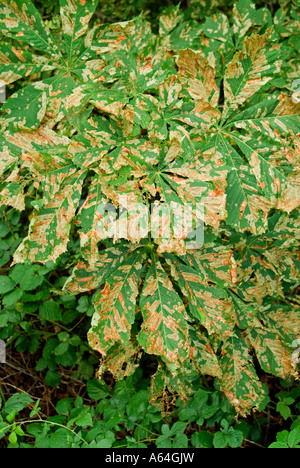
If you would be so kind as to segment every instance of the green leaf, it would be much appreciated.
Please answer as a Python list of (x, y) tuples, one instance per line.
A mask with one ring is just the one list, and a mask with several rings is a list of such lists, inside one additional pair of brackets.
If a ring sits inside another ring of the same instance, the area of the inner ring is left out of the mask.
[(61, 378), (57, 371), (50, 370), (46, 373), (45, 380), (46, 384), (51, 387), (57, 387), (59, 386), (61, 382)]
[(221, 432), (218, 432), (214, 434), (213, 443), (214, 448), (220, 448), (218, 449), (225, 448), (226, 448), (228, 444), (228, 437), (225, 433)]
[(175, 291), (170, 280), (157, 259), (153, 255), (148, 273), (145, 281), (145, 285), (141, 295), (140, 305), (144, 320), (141, 331), (138, 336), (138, 340), (141, 346), (150, 354), (161, 356), (166, 363), (172, 364), (175, 368), (185, 359), (187, 346), (187, 325), (184, 316), (184, 306), (180, 298)]
[(237, 448), (241, 446), (243, 442), (243, 434), (241, 431), (235, 430), (229, 430), (228, 435), (228, 445), (232, 448)]
[(15, 304), (21, 299), (23, 295), (23, 291), (17, 289), (12, 292), (5, 295), (3, 298), (2, 302), (4, 306), (9, 306)]
[(124, 345), (128, 344), (130, 337), (131, 327), (135, 319), (135, 312), (136, 298), (138, 294), (139, 280), (143, 270), (144, 252), (137, 251), (126, 261), (108, 278), (102, 291), (97, 294), (95, 301), (95, 313), (92, 320), (92, 327), (88, 334), (90, 346), (105, 355), (106, 351), (116, 342), (119, 341)]
[(92, 379), (94, 380), (89, 380), (87, 383), (87, 389), (89, 397), (95, 400), (100, 400), (108, 396), (109, 394), (109, 389), (107, 385), (103, 382), (96, 379)]
[(16, 432), (12, 432), (9, 436), (8, 438), (10, 443), (14, 445), (17, 444), (18, 440), (18, 438)]
[(62, 315), (59, 304), (56, 302), (52, 300), (48, 301), (46, 301), (41, 304), (39, 308), (40, 316), (44, 319), (50, 321), (58, 321), (62, 320)]
[(48, 28), (44, 24), (37, 10), (31, 1), (25, 2), (22, 0), (4, 0), (0, 9), (0, 32), (8, 37), (12, 37), (17, 40), (29, 44), (35, 48), (48, 54), (55, 56), (59, 54), (58, 46), (56, 44)]
[(30, 233), (27, 239), (25, 239), (16, 252), (14, 257), (15, 263), (19, 262), (21, 263), (28, 259), (35, 261), (46, 262), (51, 260), (55, 261), (59, 255), (66, 251), (69, 238), (71, 223), (75, 215), (77, 204), (79, 202), (83, 183), (86, 176), (86, 172), (79, 172), (71, 177), (65, 185), (60, 194), (55, 196), (40, 212), (35, 213), (30, 226)]
[(288, 444), (290, 448), (296, 448), (299, 446), (300, 442), (300, 427), (293, 429), (290, 433), (288, 437)]
[(285, 420), (287, 420), (292, 415), (291, 410), (287, 405), (282, 402), (278, 402), (276, 406), (276, 409), (281, 415), (284, 419)]
[(10, 414), (14, 411), (18, 413), (23, 410), (26, 406), (33, 402), (33, 401), (29, 395), (25, 393), (16, 393), (11, 397), (9, 398), (4, 406), (3, 410), (6, 414)]
[(268, 34), (263, 35), (254, 34), (246, 38), (243, 44), (243, 49), (235, 54), (234, 58), (227, 68), (225, 74), (224, 83), (225, 103), (223, 113), (223, 119), (229, 115), (242, 104), (273, 78), (274, 73), (280, 72), (281, 62), (280, 46), (272, 44), (268, 44)]
[(199, 432), (194, 432), (191, 437), (191, 443), (193, 447), (198, 448), (212, 448), (213, 446), (213, 434), (210, 433), (206, 431), (201, 431)]
[(78, 48), (82, 41), (82, 36), (86, 33), (89, 22), (98, 4), (97, 0), (85, 0), (73, 2), (72, 0), (59, 0), (63, 31), (65, 39), (69, 66), (73, 62), (77, 60), (76, 53), (78, 54)]
[(8, 277), (4, 276), (0, 276), (0, 294), (5, 294), (11, 291), (15, 288), (15, 283)]

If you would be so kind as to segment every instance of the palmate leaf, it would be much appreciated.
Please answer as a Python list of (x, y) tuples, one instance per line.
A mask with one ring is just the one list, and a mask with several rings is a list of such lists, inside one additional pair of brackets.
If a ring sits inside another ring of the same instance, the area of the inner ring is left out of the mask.
[(106, 372), (108, 372), (117, 380), (121, 380), (125, 377), (132, 375), (139, 365), (142, 351), (136, 341), (131, 340), (123, 348), (119, 343), (109, 351), (109, 354), (105, 356), (102, 360), (97, 376), (102, 379), (102, 375)]
[(201, 374), (221, 378), (221, 371), (218, 358), (209, 340), (203, 332), (197, 331), (194, 327), (190, 327), (189, 333), (190, 347), (190, 355), (192, 366), (195, 370), (198, 375), (199, 371)]
[[(281, 9), (273, 16), (267, 8), (256, 9), (250, 0), (239, 0), (229, 16), (217, 10), (215, 15), (190, 22), (179, 6), (165, 10), (156, 34), (142, 15), (130, 21), (116, 24), (101, 24), (95, 15), (97, 0), (60, 0), (61, 25), (51, 34), (31, 2), (5, 0), (0, 7), (0, 78), (7, 86), (8, 98), (1, 108), (0, 153), (0, 204), (22, 209), (32, 209), (29, 233), (15, 253), (14, 262), (54, 262), (67, 250), (69, 241), (75, 241), (76, 257), (71, 262), (75, 267), (63, 290), (71, 294), (94, 292), (95, 312), (89, 334), (89, 344), (102, 355), (99, 377), (109, 371), (117, 380), (134, 372), (144, 352), (156, 360), (158, 367), (152, 382), (152, 396), (164, 397), (167, 390), (185, 397), (195, 391), (200, 373), (219, 378), (219, 385), (237, 412), (244, 416), (264, 400), (264, 391), (255, 371), (252, 356), (256, 356), (262, 370), (284, 378), (297, 377), (297, 369), (292, 361), (293, 343), (299, 336), (299, 313), (295, 291), (299, 284), (299, 156), (300, 112), (291, 83), (297, 73), (297, 15), (288, 7), (286, 13)], [(196, 230), (201, 232), (201, 244), (191, 243)], [(189, 226), (182, 224), (182, 211), (189, 217)]]
[(105, 223), (104, 226), (101, 222), (104, 217), (104, 212), (102, 213), (101, 206), (105, 205), (108, 201), (101, 189), (100, 179), (99, 175), (96, 175), (92, 181), (88, 198), (85, 201), (80, 211), (78, 218), (78, 222), (81, 225), (79, 233), (82, 251), (86, 251), (85, 257), (86, 255), (90, 264), (92, 264), (96, 261), (98, 254), (98, 242), (102, 239), (109, 237), (108, 226), (107, 228)]
[(200, 55), (189, 49), (179, 51), (177, 62), (179, 78), (181, 79), (184, 85), (193, 99), (198, 100), (209, 101), (214, 108), (218, 105), (219, 95), (219, 90), (216, 84), (215, 79), (216, 71), (211, 67), (206, 59), (201, 54)]
[[(21, 43), (21, 45), (9, 47), (4, 44), (1, 46), (0, 63), (4, 65), (1, 74), (1, 78), (7, 84), (29, 75), (34, 75), (38, 72), (46, 71), (54, 73), (58, 71), (58, 75), (27, 86), (9, 97), (3, 108), (10, 116), (10, 122), (19, 127), (29, 129), (36, 129), (47, 116), (47, 111), (51, 118), (59, 120), (69, 112), (71, 106), (66, 98), (71, 95), (76, 86), (76, 81), (72, 81), (70, 73), (74, 78), (80, 69), (82, 74), (86, 68), (86, 73), (93, 73), (88, 71), (89, 66), (80, 60), (81, 52), (85, 52), (86, 48), (81, 51), (80, 46), (87, 29), (88, 25), (97, 5), (96, 1), (87, 0), (83, 2), (61, 1), (61, 13), (65, 43), (63, 51), (56, 43), (32, 2), (25, 2), (21, 0), (6, 0), (0, 8), (0, 31), (5, 35)], [(24, 43), (46, 55), (44, 56), (37, 55), (28, 51)], [(97, 63), (92, 65), (97, 68)]]
[(12, 207), (17, 210), (21, 211), (25, 210), (25, 198), (23, 193), (24, 189), (23, 185), (16, 182), (10, 182), (7, 178), (6, 182), (6, 186), (0, 193), (0, 201), (2, 205), (7, 205)]
[(68, 280), (65, 286), (66, 291), (70, 293), (76, 293), (77, 291), (84, 292), (91, 291), (100, 288), (113, 272), (119, 268), (127, 258), (134, 250), (133, 246), (120, 244), (120, 245), (105, 249), (104, 253), (98, 255), (95, 263), (90, 264), (90, 263), (79, 262), (73, 271), (72, 275)]
[(299, 330), (300, 322), (299, 306), (295, 305), (285, 304), (287, 305), (273, 306), (265, 306), (268, 308), (268, 312), (266, 320), (269, 328), (273, 331), (279, 330), (280, 335), (284, 343), (289, 345), (289, 346), (293, 347), (295, 340), (297, 340), (297, 331)]
[(234, 39), (237, 45), (237, 46), (241, 46), (244, 38), (249, 29), (255, 26), (272, 26), (272, 16), (270, 12), (267, 8), (261, 8), (257, 10), (256, 9), (255, 3), (251, 2), (251, 0), (240, 0), (233, 6), (233, 29)]
[(60, 54), (59, 49), (54, 40), (48, 28), (43, 23), (38, 10), (34, 7), (33, 3), (22, 0), (3, 0), (0, 9), (0, 30), (2, 34), (10, 38), (12, 37), (18, 41), (28, 44), (38, 50), (55, 57)]
[(222, 288), (234, 287), (237, 280), (237, 265), (233, 253), (232, 246), (223, 245), (220, 238), (212, 234), (211, 230), (206, 229), (204, 235), (206, 242), (202, 249), (194, 251), (187, 252), (185, 256), (180, 258), (182, 261), (196, 271), (201, 277), (203, 284), (208, 284), (212, 283), (217, 285)]
[(262, 190), (249, 166), (243, 163), (243, 159), (231, 144), (229, 139), (222, 135), (217, 135), (210, 143), (210, 145), (214, 143), (214, 149), (229, 168), (227, 179), (226, 195), (227, 223), (235, 229), (240, 231), (249, 230), (255, 233), (259, 233), (264, 232), (267, 220), (267, 212), (271, 209), (272, 205), (264, 195)]
[(67, 77), (61, 73), (53, 77), (22, 88), (11, 96), (3, 105), (2, 110), (7, 112), (9, 116), (8, 122), (12, 124), (16, 127), (33, 130), (39, 127), (42, 121), (44, 122), (50, 118), (52, 127), (66, 115), (72, 108), (72, 104), (65, 98), (70, 95), (76, 86), (76, 84), (72, 77)]
[(34, 85), (30, 85), (11, 96), (8, 102), (4, 104), (2, 109), (10, 114), (13, 122), (17, 119), (17, 125), (22, 128), (33, 129), (38, 127), (45, 116), (47, 103), (47, 83), (41, 82)]
[(0, 156), (0, 176), (4, 176), (3, 175), (7, 170), (11, 169), (18, 160), (21, 153), (21, 150), (19, 149), (15, 146), (6, 141), (3, 137), (4, 136), (0, 136), (0, 145), (1, 149)]

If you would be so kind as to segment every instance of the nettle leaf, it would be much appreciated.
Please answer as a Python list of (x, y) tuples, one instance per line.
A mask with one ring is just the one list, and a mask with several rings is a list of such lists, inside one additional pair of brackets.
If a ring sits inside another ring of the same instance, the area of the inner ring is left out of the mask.
[[(118, 380), (135, 372), (143, 353), (157, 360), (157, 371), (152, 380), (152, 398), (164, 398), (166, 390), (184, 398), (193, 393), (200, 374), (217, 377), (221, 388), (238, 413), (245, 416), (264, 400), (264, 390), (256, 374), (251, 356), (255, 354), (262, 370), (282, 378), (297, 377), (293, 343), (299, 337), (299, 311), (296, 293), (299, 282), (300, 197), (299, 190), (300, 106), (295, 82), (300, 70), (297, 52), (299, 24), (297, 13), (288, 5), (273, 14), (266, 7), (257, 9), (250, 0), (239, 0), (228, 15), (216, 8), (201, 8), (201, 17), (192, 10), (190, 20), (179, 5), (165, 9), (156, 33), (142, 15), (130, 21), (116, 24), (102, 24), (97, 17), (97, 0), (60, 0), (60, 19), (51, 33), (31, 1), (5, 0), (0, 5), (0, 87), (6, 84), (7, 100), (0, 107), (0, 204), (31, 212), (29, 232), (15, 253), (14, 263), (56, 261), (72, 243), (70, 265), (75, 265), (64, 287), (65, 294), (92, 293), (95, 311), (89, 335), (90, 346), (101, 354), (100, 377), (108, 371)], [(203, 14), (213, 10), (215, 14), (203, 18)]]

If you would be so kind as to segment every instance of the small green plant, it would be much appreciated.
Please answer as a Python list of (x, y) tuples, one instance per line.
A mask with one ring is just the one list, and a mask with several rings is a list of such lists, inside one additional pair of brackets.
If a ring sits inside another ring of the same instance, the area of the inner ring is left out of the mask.
[(214, 448), (227, 448), (225, 447), (237, 448), (241, 446), (244, 438), (242, 432), (233, 428), (229, 426), (228, 422), (226, 420), (222, 420), (221, 423), (222, 429), (214, 434), (213, 443)]
[(276, 410), (280, 413), (284, 420), (286, 420), (294, 417), (296, 415), (293, 415), (291, 407), (299, 413), (299, 403), (300, 389), (298, 388), (293, 388), (292, 390), (288, 391), (281, 391), (280, 393), (276, 394), (276, 396), (279, 400), (276, 406)]
[[(43, 417), (40, 405), (40, 400), (33, 400), (27, 393), (16, 393), (5, 402), (0, 409), (0, 440), (6, 436), (8, 440), (9, 447), (24, 448), (33, 446), (37, 448), (145, 448), (152, 446), (159, 448), (178, 448), (199, 447), (212, 448), (212, 443), (219, 433), (213, 434), (218, 419), (206, 419), (206, 423), (201, 421), (202, 427), (206, 426), (206, 430), (198, 431), (187, 428), (191, 421), (182, 421), (182, 402), (179, 397), (175, 408), (163, 415), (160, 408), (149, 403), (150, 382), (142, 378), (141, 372), (137, 371), (134, 375), (116, 384), (113, 391), (104, 383), (96, 379), (90, 379), (87, 383), (87, 388), (90, 404), (85, 406), (83, 397), (72, 398), (68, 397), (62, 398), (57, 402), (54, 415), (48, 418)], [(214, 391), (211, 396), (218, 407), (216, 409), (222, 422), (223, 430), (228, 432), (229, 445), (233, 446), (234, 435), (242, 433), (233, 429), (232, 425), (234, 421), (234, 410), (221, 396), (220, 392)], [(197, 394), (194, 404), (197, 400)]]
[(289, 431), (286, 430), (282, 431), (277, 434), (276, 441), (269, 446), (269, 448), (300, 448), (300, 427), (298, 427), (289, 432)]

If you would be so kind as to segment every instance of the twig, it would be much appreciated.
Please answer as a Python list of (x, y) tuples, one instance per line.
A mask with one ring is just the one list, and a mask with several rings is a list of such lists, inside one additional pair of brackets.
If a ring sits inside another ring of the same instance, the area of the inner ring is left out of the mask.
[(6, 362), (5, 365), (10, 367), (24, 374), (29, 376), (35, 380), (39, 380), (39, 378), (35, 375), (30, 373), (22, 368), (15, 365), (10, 362)]
[(252, 444), (261, 448), (265, 448), (265, 447), (253, 441), (246, 439), (243, 440), (246, 442)]
[(96, 11), (95, 14), (97, 17), (107, 21), (107, 22), (111, 23), (115, 23), (115, 20), (114, 20), (110, 17), (102, 13), (103, 12)]

